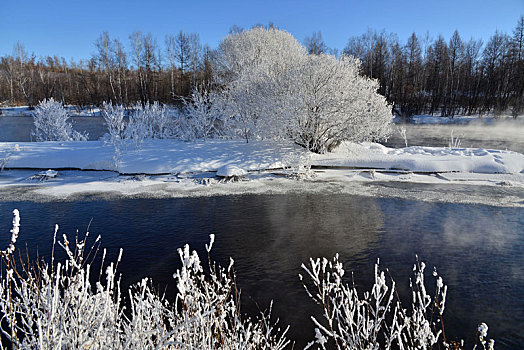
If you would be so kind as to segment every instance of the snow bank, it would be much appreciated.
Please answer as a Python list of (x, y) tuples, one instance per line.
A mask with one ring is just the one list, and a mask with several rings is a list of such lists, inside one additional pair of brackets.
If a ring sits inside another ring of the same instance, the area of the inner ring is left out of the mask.
[(233, 165), (228, 165), (218, 169), (216, 175), (220, 177), (234, 177), (232, 176), (240, 177), (245, 175), (248, 173), (243, 169)]
[(511, 174), (524, 172), (524, 155), (516, 152), (484, 149), (468, 148), (426, 147), (416, 146), (396, 149), (387, 147), (374, 143), (357, 144), (353, 143), (343, 143), (339, 148), (330, 154), (312, 156), (312, 165), (323, 166), (336, 166), (393, 170), (403, 170), (415, 172), (427, 172), (431, 173), (448, 172), (491, 173), (506, 173)]
[[(223, 174), (248, 171), (281, 168), (283, 159), (289, 159), (294, 155), (303, 153), (303, 149), (288, 142), (255, 141), (248, 143), (242, 141), (218, 140), (203, 142), (186, 142), (175, 140), (150, 140), (144, 142), (142, 149), (138, 151), (131, 146), (115, 161), (113, 149), (99, 141), (18, 143), (18, 152), (12, 152), (5, 166), (11, 169), (33, 168), (40, 169), (112, 170), (125, 174), (157, 174), (196, 173), (220, 170)], [(311, 154), (311, 166), (365, 168), (434, 173), (451, 172), (505, 174), (524, 173), (524, 155), (510, 151), (468, 148), (424, 147), (417, 146), (397, 149), (387, 147), (374, 143), (355, 144), (347, 142), (338, 147), (334, 152), (322, 155)], [(0, 143), (0, 156), (14, 147), (14, 143)]]
[[(287, 142), (254, 141), (247, 143), (243, 141), (228, 141), (185, 142), (177, 140), (149, 140), (143, 142), (141, 151), (136, 150), (130, 145), (115, 163), (113, 148), (100, 141), (72, 142), (35, 142), (19, 143), (20, 152), (12, 155), (6, 164), (6, 168), (17, 169), (23, 168), (54, 169), (109, 170), (117, 171), (124, 174), (161, 174), (215, 171), (222, 167), (233, 166), (246, 170), (254, 170), (278, 168), (282, 167), (282, 159), (298, 151), (299, 147)], [(12, 147), (13, 143), (5, 142), (0, 144), (0, 154)]]
[[(19, 151), (12, 153), (5, 167), (15, 169), (24, 168), (47, 169), (61, 169), (68, 168), (86, 170), (115, 170), (112, 148), (104, 146), (102, 142), (96, 141), (51, 141), (47, 142), (17, 142)], [(0, 154), (10, 149), (15, 143), (6, 142), (0, 143)]]

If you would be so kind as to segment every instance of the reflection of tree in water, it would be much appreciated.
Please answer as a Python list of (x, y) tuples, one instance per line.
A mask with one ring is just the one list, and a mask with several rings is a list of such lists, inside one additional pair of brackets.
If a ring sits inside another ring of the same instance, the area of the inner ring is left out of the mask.
[[(242, 291), (244, 313), (257, 314), (255, 301), (264, 309), (274, 300), (274, 313), (280, 317), (283, 325), (292, 325), (289, 336), (300, 341), (296, 349), (312, 338), (313, 326), (309, 316), (321, 310), (309, 300), (299, 281), (300, 265), (312, 257), (340, 255), (346, 270), (353, 273), (359, 292), (371, 286), (374, 260), (379, 256), (382, 267), (389, 268), (404, 301), (409, 301), (408, 282), (416, 253), (428, 264), (428, 274), (435, 265), (449, 287), (446, 309), (446, 332), (450, 335), (471, 336), (478, 322), (488, 322), (491, 337), (515, 345), (524, 343), (519, 327), (524, 316), (524, 257), (523, 212), (521, 208), (510, 208), (390, 199), (361, 198), (347, 195), (304, 194), (256, 195), (170, 199), (136, 199), (80, 201), (44, 203), (24, 202), (0, 202), (0, 208), (4, 214), (18, 207), (22, 216), (22, 231), (18, 242), (20, 247), (27, 245), (32, 256), (38, 246), (40, 257), (49, 256), (54, 224), (60, 224), (60, 233), (67, 233), (72, 240), (77, 227), (82, 233), (92, 217), (90, 229), (92, 239), (102, 233), (102, 246), (108, 248), (108, 260), (115, 259), (120, 247), (124, 247), (124, 255), (119, 270), (123, 275), (123, 286), (149, 275), (157, 287), (169, 297), (174, 297), (173, 273), (180, 263), (176, 249), (187, 243), (205, 257), (204, 244), (208, 242), (210, 233), (217, 234), (211, 257), (227, 267), (230, 256), (234, 258), (238, 284)], [(12, 215), (1, 215), (2, 228), (11, 227)], [(410, 183), (410, 188), (415, 191), (419, 188)], [(492, 197), (499, 192), (489, 192)]]
[(514, 341), (524, 341), (519, 328), (524, 315), (524, 274), (522, 268), (524, 262), (522, 229), (524, 222), (521, 208), (503, 208), (488, 206), (445, 203), (433, 203), (414, 201), (385, 199), (380, 202), (386, 217), (385, 232), (378, 253), (385, 267), (389, 268), (396, 281), (400, 294), (408, 297), (407, 280), (416, 254), (431, 267), (436, 266), (440, 274), (449, 288), (445, 317), (447, 325), (446, 330), (449, 336), (459, 336), (471, 341), (478, 323), (485, 322), (490, 326), (490, 336), (500, 340), (503, 336)]
[[(290, 335), (295, 339), (310, 340), (314, 334), (309, 316), (320, 310), (308, 298), (298, 278), (298, 274), (302, 272), (300, 266), (311, 257), (330, 257), (339, 252), (342, 261), (360, 261), (369, 259), (369, 255), (378, 246), (383, 226), (383, 215), (375, 199), (340, 195), (298, 194), (272, 195), (232, 197), (218, 201), (215, 216), (220, 223), (215, 226), (217, 235), (215, 253), (232, 256), (235, 260), (238, 282), (244, 297), (243, 311), (256, 312), (256, 306), (247, 298), (251, 298), (264, 308), (269, 305), (270, 300), (274, 299), (274, 312), (281, 318), (282, 324), (293, 326)], [(229, 220), (219, 220), (223, 215), (229, 215)], [(230, 213), (235, 213), (232, 218)]]

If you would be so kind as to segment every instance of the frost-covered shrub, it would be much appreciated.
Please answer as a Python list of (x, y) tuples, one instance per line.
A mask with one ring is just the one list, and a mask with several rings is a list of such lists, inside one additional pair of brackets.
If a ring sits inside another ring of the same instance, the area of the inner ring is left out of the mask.
[[(54, 249), (49, 263), (38, 261), (33, 263), (15, 260), (15, 247), (20, 230), (20, 214), (15, 208), (10, 242), (6, 250), (0, 252), (5, 266), (0, 283), (0, 330), (11, 347), (23, 349), (45, 348), (78, 349), (82, 348), (105, 349), (284, 349), (291, 343), (286, 338), (287, 328), (280, 331), (265, 313), (258, 319), (245, 318), (240, 312), (232, 258), (227, 269), (210, 261), (205, 269), (199, 255), (187, 245), (178, 250), (182, 266), (173, 274), (178, 291), (173, 304), (154, 292), (147, 277), (122, 294), (116, 271), (122, 254), (122, 249), (116, 261), (93, 271), (92, 262), (99, 249), (100, 235), (89, 249), (87, 242), (89, 233), (71, 243), (65, 235), (59, 244), (65, 251), (67, 258), (65, 262), (55, 262)], [(436, 288), (433, 296), (426, 291), (424, 276), (425, 264), (416, 262), (411, 283), (412, 299), (410, 310), (403, 308), (398, 298), (393, 280), (388, 281), (384, 272), (375, 264), (375, 280), (371, 290), (360, 296), (355, 287), (343, 282), (345, 273), (337, 255), (332, 259), (311, 259), (308, 266), (302, 265), (313, 285), (305, 287), (308, 295), (323, 308), (323, 320), (311, 317), (316, 326), (314, 341), (308, 347), (347, 349), (462, 349), (462, 344), (455, 342), (447, 342), (442, 325), (447, 289), (435, 270)], [(475, 349), (494, 349), (494, 341), (487, 339), (488, 326), (482, 322), (477, 329)], [(122, 304), (127, 294), (130, 307), (125, 313)], [(214, 234), (206, 248), (209, 256), (214, 240)], [(53, 243), (54, 247), (58, 229), (56, 225)], [(102, 262), (106, 254), (104, 249)]]
[[(231, 263), (227, 269), (210, 262), (209, 273), (205, 273), (198, 254), (187, 246), (179, 250), (182, 267), (176, 271), (174, 277), (178, 290), (174, 304), (154, 293), (147, 278), (131, 288), (125, 293), (121, 293), (120, 284), (116, 271), (122, 252), (115, 263), (109, 263), (105, 268), (105, 279), (98, 277), (98, 282), (92, 283), (92, 265), (93, 253), (98, 251), (99, 237), (89, 249), (87, 245), (88, 232), (83, 240), (68, 241), (65, 235), (60, 245), (65, 251), (68, 257), (65, 263), (55, 262), (53, 253), (50, 264), (39, 260), (33, 264), (15, 261), (14, 253), (20, 225), (19, 213), (15, 209), (11, 242), (6, 250), (1, 253), (7, 268), (0, 284), (0, 328), (3, 335), (13, 348), (28, 349), (84, 349), (176, 349), (180, 348), (201, 349), (284, 349), (290, 342), (284, 337), (287, 330), (279, 331), (269, 320), (269, 316), (263, 315), (256, 321), (240, 315), (237, 292)], [(130, 309), (124, 313), (122, 301), (125, 295), (129, 296)], [(206, 247), (209, 252), (213, 243), (213, 235), (210, 245)], [(56, 226), (54, 242), (58, 230)]]
[(290, 100), (289, 75), (307, 56), (307, 50), (292, 35), (287, 32), (273, 28), (267, 29), (257, 27), (250, 30), (228, 35), (222, 41), (219, 48), (217, 75), (218, 85), (222, 87), (220, 95), (222, 102), (223, 114), (229, 117), (227, 130), (233, 135), (240, 137), (248, 141), (254, 138), (282, 138), (286, 136), (286, 132), (283, 121), (288, 117), (282, 111), (282, 106)]
[[(395, 288), (394, 280), (387, 281), (385, 272), (380, 270), (378, 261), (375, 266), (374, 283), (370, 291), (360, 295), (355, 286), (343, 282), (345, 272), (337, 254), (331, 261), (325, 258), (310, 259), (309, 265), (301, 265), (313, 284), (309, 286), (305, 282), (304, 286), (310, 298), (323, 308), (323, 320), (312, 319), (316, 326), (315, 333), (315, 340), (308, 344), (307, 348), (317, 345), (323, 349), (329, 348), (362, 350), (363, 349), (431, 349), (435, 346), (441, 346), (445, 349), (459, 349), (463, 347), (455, 342), (448, 342), (445, 336), (442, 316), (444, 311), (447, 292), (447, 287), (434, 269), (433, 275), (436, 280), (436, 288), (433, 296), (427, 292), (424, 277), (425, 263), (417, 262), (413, 269), (414, 275), (410, 282), (412, 297), (411, 306), (409, 310), (402, 306)], [(486, 341), (487, 327), (480, 325), (476, 335), (485, 349), (491, 349), (495, 346), (493, 340)]]
[(286, 175), (292, 178), (302, 180), (315, 177), (315, 173), (311, 169), (311, 154), (307, 152), (293, 152), (283, 157), (282, 162), (282, 167)]
[(67, 122), (69, 116), (66, 109), (58, 102), (52, 98), (50, 99), (41, 101), (33, 113), (34, 122), (35, 128), (34, 135), (37, 141), (83, 141), (87, 140), (87, 134), (82, 134), (72, 129), (72, 124)]
[(0, 152), (0, 172), (2, 172), (7, 164), (11, 156), (16, 152), (20, 152), (20, 148), (18, 144), (14, 144), (16, 145), (10, 147), (2, 152)]
[[(232, 271), (233, 262), (232, 258), (227, 269), (211, 263), (209, 277), (205, 275), (198, 255), (195, 251), (191, 252), (187, 244), (183, 249), (178, 250), (183, 265), (175, 274), (178, 292), (176, 301), (178, 313), (172, 317), (179, 330), (172, 340), (180, 344), (190, 344), (198, 348), (211, 349), (219, 348), (230, 349), (252, 349), (256, 348), (283, 349), (290, 343), (285, 337), (287, 328), (283, 332), (270, 323), (268, 315), (261, 314), (261, 320), (242, 319), (238, 303), (238, 296)], [(209, 253), (215, 236), (211, 235), (211, 243), (205, 247)]]
[(220, 134), (217, 127), (221, 120), (221, 112), (218, 106), (217, 93), (211, 92), (205, 87), (198, 88), (194, 89), (190, 99), (185, 99), (184, 102), (185, 121), (184, 125), (183, 138), (190, 140), (199, 139), (207, 139)]
[(113, 105), (110, 101), (109, 103), (103, 102), (103, 116), (109, 132), (103, 136), (104, 142), (109, 143), (114, 149), (113, 159), (115, 170), (118, 170), (120, 159), (125, 147), (124, 138), (125, 140), (125, 130), (126, 124), (125, 119), (126, 111), (124, 106), (120, 105)]
[(309, 55), (304, 62), (288, 79), (294, 81), (292, 93), (292, 99), (288, 105), (283, 107), (290, 110), (286, 113), (291, 116), (285, 126), (291, 140), (309, 150), (319, 153), (323, 153), (331, 151), (343, 141), (350, 141), (355, 142), (384, 140), (390, 133), (390, 127), (392, 119), (391, 107), (387, 103), (385, 97), (377, 93), (379, 85), (377, 81), (359, 75), (361, 64), (359, 60), (352, 57), (343, 56), (339, 58), (325, 54), (319, 55)]
[(165, 107), (156, 101), (151, 104), (148, 101), (143, 107), (139, 102), (133, 107), (133, 111), (129, 117), (129, 121), (125, 129), (125, 138), (133, 141), (137, 149), (140, 149), (143, 141), (147, 139), (164, 139), (173, 136), (172, 121)]
[(459, 135), (458, 137), (454, 137), (453, 133), (453, 129), (451, 129), (450, 136), (450, 138), (448, 142), (448, 147), (449, 149), (453, 149), (460, 148), (462, 143), (462, 140), (464, 135)]
[(124, 105), (114, 105), (110, 102), (103, 102), (103, 114), (104, 120), (108, 129), (109, 141), (112, 145), (119, 143), (123, 139), (125, 135), (124, 133), (126, 125), (125, 119), (126, 111)]

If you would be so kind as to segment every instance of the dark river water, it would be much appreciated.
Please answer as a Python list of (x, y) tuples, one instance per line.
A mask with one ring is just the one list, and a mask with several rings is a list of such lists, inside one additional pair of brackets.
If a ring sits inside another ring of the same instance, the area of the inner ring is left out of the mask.
[(397, 199), (367, 198), (338, 194), (325, 195), (301, 193), (282, 195), (252, 195), (172, 199), (134, 199), (94, 200), (37, 203), (0, 201), (0, 226), (4, 233), (0, 241), (2, 248), (8, 244), (13, 208), (21, 211), (21, 232), (18, 247), (28, 244), (31, 256), (38, 249), (40, 256), (49, 256), (55, 222), (60, 224), (60, 231), (72, 237), (78, 228), (83, 233), (92, 218), (90, 235), (102, 234), (102, 246), (107, 248), (109, 257), (115, 259), (120, 247), (125, 249), (120, 269), (124, 285), (135, 283), (145, 276), (153, 277), (156, 287), (172, 296), (175, 292), (172, 274), (180, 265), (177, 249), (187, 243), (204, 257), (209, 233), (217, 235), (211, 257), (227, 267), (230, 257), (234, 258), (238, 285), (242, 291), (242, 311), (252, 315), (268, 307), (270, 300), (274, 300), (273, 315), (279, 317), (281, 325), (292, 325), (289, 334), (299, 350), (315, 336), (309, 315), (319, 315), (320, 310), (307, 296), (298, 278), (302, 265), (311, 257), (331, 257), (338, 252), (347, 271), (353, 272), (356, 285), (362, 292), (371, 286), (374, 264), (380, 256), (381, 267), (389, 269), (396, 282), (405, 307), (409, 307), (408, 279), (411, 275), (416, 253), (427, 265), (427, 286), (433, 283), (430, 272), (435, 265), (449, 288), (445, 314), (445, 323), (448, 339), (465, 338), (469, 349), (478, 323), (485, 322), (489, 325), (489, 336), (496, 339), (496, 349), (522, 349), (524, 345), (524, 210), (520, 208), (503, 208), (469, 204), (431, 203)]
[[(0, 116), (0, 142), (25, 142), (34, 141), (32, 134), (34, 127), (33, 117), (25, 116)], [(68, 119), (68, 121), (72, 124), (74, 130), (88, 134), (88, 140), (97, 140), (107, 132), (107, 128), (102, 117), (84, 116), (76, 116)]]

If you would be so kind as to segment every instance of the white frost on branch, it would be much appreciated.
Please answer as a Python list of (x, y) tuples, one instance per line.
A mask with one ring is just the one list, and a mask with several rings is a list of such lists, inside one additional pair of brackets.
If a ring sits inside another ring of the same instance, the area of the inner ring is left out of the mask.
[(223, 115), (227, 116), (226, 130), (249, 141), (250, 139), (283, 138), (289, 139), (309, 150), (319, 153), (330, 151), (343, 141), (366, 141), (383, 139), (389, 135), (392, 118), (391, 108), (383, 97), (377, 93), (378, 82), (359, 75), (360, 61), (354, 58), (344, 56), (340, 58), (325, 54), (317, 55), (308, 55), (305, 48), (288, 33), (274, 28), (267, 30), (259, 27), (251, 30), (227, 36), (220, 45), (217, 85), (221, 86), (218, 96)]
[[(122, 293), (117, 275), (117, 267), (122, 254), (121, 249), (117, 260), (101, 267), (98, 283), (91, 273), (92, 253), (98, 250), (98, 237), (89, 249), (85, 238), (69, 242), (65, 234), (60, 245), (65, 249), (68, 259), (63, 263), (54, 263), (54, 253), (50, 264), (38, 260), (30, 269), (26, 265), (22, 273), (17, 272), (14, 257), (3, 255), (7, 266), (7, 272), (0, 282), (0, 313), (2, 317), (0, 328), (4, 338), (1, 343), (13, 348), (28, 349), (180, 349), (284, 349), (291, 343), (286, 338), (287, 329), (282, 330), (270, 321), (270, 312), (261, 314), (259, 319), (251, 319), (241, 314), (239, 307), (239, 297), (231, 265), (227, 270), (210, 261), (208, 273), (204, 273), (204, 268), (196, 251), (190, 251), (188, 244), (179, 251), (182, 266), (174, 276), (178, 291), (174, 304), (155, 293), (150, 280), (146, 277), (127, 291), (129, 310), (124, 313), (123, 304), (126, 293)], [(16, 209), (13, 221), (12, 240), (16, 241), (19, 225), (19, 215)], [(101, 278), (104, 270), (105, 278)]]
[(74, 130), (71, 123), (68, 123), (69, 116), (67, 111), (60, 102), (56, 102), (53, 98), (41, 101), (38, 106), (36, 106), (33, 116), (35, 128), (33, 135), (35, 136), (37, 141), (83, 141), (87, 140), (87, 134), (82, 134)]
[[(191, 251), (188, 245), (178, 250), (181, 266), (173, 276), (178, 290), (174, 304), (155, 293), (150, 280), (146, 277), (127, 291), (129, 309), (124, 313), (123, 304), (126, 293), (122, 294), (116, 270), (123, 253), (121, 249), (116, 261), (101, 267), (97, 283), (91, 274), (92, 253), (99, 250), (99, 235), (89, 249), (87, 243), (89, 233), (82, 239), (77, 238), (71, 243), (65, 234), (60, 244), (68, 256), (65, 262), (54, 263), (54, 250), (49, 264), (41, 260), (30, 266), (25, 265), (17, 272), (18, 263), (12, 253), (19, 234), (20, 222), (19, 211), (14, 209), (11, 245), (2, 255), (7, 268), (5, 276), (0, 279), (0, 332), (11, 347), (24, 349), (43, 348), (150, 349), (157, 348), (228, 349), (285, 349), (291, 342), (286, 338), (287, 328), (282, 330), (270, 321), (271, 305), (267, 314), (261, 314), (259, 319), (246, 318), (240, 311), (232, 258), (227, 270), (210, 260), (205, 270), (197, 251)], [(377, 263), (374, 272), (374, 284), (370, 290), (360, 295), (355, 287), (344, 282), (345, 272), (337, 254), (333, 259), (319, 258), (310, 260), (309, 265), (301, 266), (312, 282), (312, 287), (304, 286), (308, 295), (323, 308), (323, 319), (311, 318), (316, 327), (313, 341), (307, 347), (346, 349), (431, 349), (437, 343), (445, 349), (456, 349), (456, 343), (446, 343), (441, 316), (444, 308), (446, 288), (440, 276), (434, 270), (433, 275), (437, 280), (435, 293), (432, 297), (426, 290), (424, 279), (425, 263), (419, 262), (415, 265), (412, 286), (412, 305), (409, 311), (402, 307), (398, 298), (394, 281), (388, 279)], [(494, 349), (494, 341), (487, 339), (488, 326), (482, 322), (477, 329), (477, 344), (485, 350)], [(209, 254), (214, 241), (214, 235), (210, 235), (210, 243), (205, 247)], [(101, 260), (105, 262), (105, 249)], [(106, 279), (101, 278), (104, 270)]]
[(184, 100), (184, 108), (185, 116), (182, 136), (184, 139), (191, 140), (201, 139), (205, 140), (209, 138), (220, 136), (220, 128), (222, 121), (222, 115), (220, 110), (218, 107), (218, 98), (217, 93), (209, 91), (208, 87), (200, 87), (194, 89), (190, 98)]
[[(371, 290), (360, 296), (354, 285), (343, 283), (344, 270), (337, 254), (332, 260), (322, 259), (310, 259), (310, 264), (301, 266), (312, 281), (312, 286), (304, 285), (307, 295), (323, 308), (323, 321), (311, 316), (316, 327), (314, 340), (307, 347), (311, 347), (316, 344), (321, 349), (331, 348), (332, 343), (336, 349), (417, 349), (432, 349), (435, 344), (441, 344), (446, 349), (455, 349), (454, 345), (447, 342), (444, 332), (442, 315), (447, 291), (442, 279), (434, 270), (433, 275), (437, 280), (435, 293), (432, 297), (426, 290), (424, 278), (425, 263), (419, 262), (413, 266), (414, 275), (411, 284), (412, 297), (411, 310), (407, 310), (401, 305), (393, 279), (388, 282), (384, 271), (380, 270), (378, 260), (375, 266), (375, 280)], [(478, 329), (479, 337), (486, 350), (484, 338), (487, 334), (487, 327), (483, 323)], [(300, 279), (304, 284), (303, 276), (299, 274)]]

